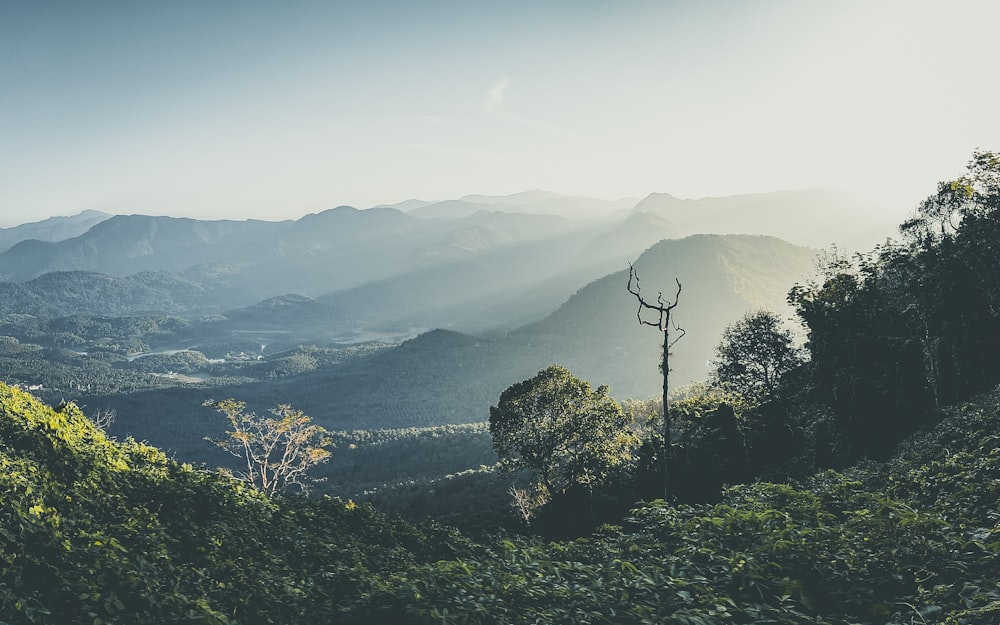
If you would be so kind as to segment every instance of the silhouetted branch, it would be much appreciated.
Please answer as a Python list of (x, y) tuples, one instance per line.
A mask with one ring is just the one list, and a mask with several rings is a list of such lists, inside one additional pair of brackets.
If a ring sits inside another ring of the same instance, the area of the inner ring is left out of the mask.
[[(678, 342), (682, 338), (686, 335), (686, 330), (680, 327), (672, 320), (673, 329), (680, 333), (669, 343), (668, 349)], [(676, 307), (676, 299), (674, 305)]]
[[(678, 304), (682, 287), (679, 279), (675, 278), (677, 289), (672, 303), (668, 303), (664, 297), (662, 291), (658, 292), (657, 305), (648, 302), (642, 297), (639, 279), (633, 265), (629, 263), (630, 272), (627, 290), (636, 297), (638, 302), (637, 317), (640, 324), (656, 327), (661, 331), (668, 331), (669, 314)], [(658, 312), (659, 318), (657, 322), (648, 321), (642, 318), (643, 308)]]

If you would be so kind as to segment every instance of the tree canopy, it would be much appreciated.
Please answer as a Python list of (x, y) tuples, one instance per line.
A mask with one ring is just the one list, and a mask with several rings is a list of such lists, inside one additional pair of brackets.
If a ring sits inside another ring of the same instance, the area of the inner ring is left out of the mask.
[(712, 362), (711, 382), (717, 384), (731, 384), (740, 394), (759, 402), (777, 389), (782, 377), (802, 362), (799, 352), (794, 346), (791, 332), (782, 326), (781, 319), (774, 313), (763, 309), (745, 314), (740, 320), (727, 326), (715, 351), (715, 358)]
[(810, 378), (814, 391), (836, 412), (838, 427), (862, 453), (886, 453), (898, 440), (932, 418), (934, 409), (1000, 382), (1000, 361), (995, 356), (1000, 347), (1000, 192), (1000, 157), (990, 152), (975, 152), (965, 176), (938, 184), (937, 192), (919, 205), (915, 217), (900, 226), (906, 240), (887, 244), (851, 259), (835, 256), (826, 263), (821, 280), (792, 288), (789, 299), (808, 328), (808, 349), (811, 355)]
[(629, 428), (630, 420), (616, 401), (610, 397), (608, 386), (601, 386), (594, 390), (588, 382), (577, 378), (565, 367), (553, 364), (532, 378), (513, 385), (501, 394), (497, 405), (490, 408), (489, 425), (494, 447), (501, 459), (501, 470), (508, 475), (525, 468), (533, 472), (535, 488), (549, 495), (564, 492), (572, 486), (579, 485), (591, 491), (611, 478), (615, 471), (622, 468), (632, 460), (632, 452), (639, 442)]

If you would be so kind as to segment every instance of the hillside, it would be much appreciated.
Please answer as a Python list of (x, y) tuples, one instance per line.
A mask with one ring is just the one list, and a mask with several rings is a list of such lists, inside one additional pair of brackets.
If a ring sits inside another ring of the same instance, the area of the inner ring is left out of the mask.
[(0, 574), (0, 612), (7, 623), (137, 623), (199, 621), (219, 624), (256, 623), (301, 623), (323, 615), (328, 622), (368, 583), (366, 571), (389, 570), (405, 562), (430, 561), (457, 555), (456, 546), (467, 544), (455, 534), (437, 528), (414, 526), (335, 499), (269, 499), (217, 474), (170, 460), (158, 450), (139, 443), (110, 441), (71, 404), (58, 413), (16, 389), (0, 385)]
[[(204, 460), (213, 450), (199, 437), (218, 434), (223, 423), (207, 421), (201, 403), (212, 396), (238, 397), (259, 411), (290, 401), (324, 426), (334, 430), (423, 427), (484, 421), (503, 389), (528, 377), (557, 362), (595, 385), (609, 384), (616, 399), (647, 398), (660, 393), (659, 362), (662, 338), (654, 329), (637, 325), (635, 301), (626, 291), (627, 271), (618, 271), (582, 287), (546, 319), (506, 332), (474, 335), (441, 329), (428, 331), (391, 349), (328, 366), (308, 356), (298, 357), (289, 374), (219, 383), (220, 387), (204, 384), (117, 394), (87, 395), (87, 404), (116, 409), (121, 416), (114, 428), (116, 435), (131, 435), (175, 452), (188, 461)], [(635, 261), (646, 288), (672, 285), (676, 275), (685, 285), (676, 319), (688, 333), (674, 349), (673, 379), (676, 386), (705, 379), (707, 362), (725, 326), (757, 306), (784, 311), (786, 290), (807, 276), (812, 267), (813, 252), (772, 238), (751, 236), (702, 236), (656, 244)], [(211, 323), (215, 331), (271, 327), (266, 319), (280, 320), (287, 311), (288, 332), (297, 332), (295, 321), (304, 328), (336, 309), (310, 300), (280, 298), (271, 302), (284, 304), (274, 311), (257, 306)], [(267, 372), (284, 370), (276, 355), (255, 366)], [(242, 317), (259, 320), (255, 325), (240, 325), (236, 320)], [(257, 351), (259, 343), (227, 349)], [(272, 335), (266, 342), (285, 343), (285, 335)], [(208, 350), (212, 342), (200, 338), (199, 349)], [(249, 368), (242, 368), (241, 376), (257, 375)], [(194, 326), (190, 332), (205, 332), (204, 326)], [(223, 355), (213, 348), (210, 358)]]
[[(555, 276), (580, 284), (601, 274), (597, 265), (608, 260), (608, 252), (591, 260), (582, 275), (570, 264), (591, 239), (608, 227), (557, 216), (481, 211), (469, 216), (444, 220), (419, 219), (390, 208), (360, 210), (342, 206), (290, 222), (212, 221), (133, 215), (108, 218), (80, 236), (59, 242), (23, 241), (0, 255), (0, 279), (11, 285), (29, 285), (28, 292), (12, 286), (4, 304), (13, 312), (56, 315), (83, 312), (110, 316), (148, 311), (171, 315), (191, 310), (221, 312), (292, 292), (337, 302), (339, 330), (378, 330), (397, 325), (401, 319), (425, 327), (449, 323), (456, 315), (475, 329), (509, 323), (503, 314), (512, 312), (517, 319), (530, 319), (551, 311), (558, 301), (519, 307), (520, 294)], [(194, 304), (165, 291), (161, 307), (149, 309), (150, 298), (138, 293), (135, 306), (128, 310), (112, 303), (100, 311), (97, 297), (78, 310), (57, 285), (45, 293), (43, 277), (49, 274), (107, 276), (102, 282), (127, 280), (141, 274), (169, 275), (175, 284), (181, 280), (205, 293), (200, 302)], [(484, 315), (500, 300), (514, 305), (492, 316)], [(38, 307), (37, 299), (51, 302), (45, 310)]]
[(912, 438), (885, 464), (864, 463), (842, 473), (824, 472), (795, 486), (762, 483), (732, 488), (720, 504), (671, 507), (659, 502), (638, 505), (624, 525), (575, 541), (547, 542), (511, 536), (478, 544), (439, 527), (412, 525), (338, 499), (290, 497), (269, 500), (222, 476), (175, 462), (153, 448), (137, 443), (108, 441), (72, 404), (57, 413), (18, 390), (0, 385), (0, 611), (11, 624), (94, 621), (122, 623), (200, 620), (217, 623), (363, 622), (368, 623), (625, 623), (670, 621), (715, 624), (762, 622), (889, 623), (988, 623), (1000, 613), (997, 518), (1000, 489), (1000, 391), (950, 409), (936, 429)]
[(146, 271), (123, 277), (117, 277), (86, 271), (49, 272), (23, 283), (0, 282), (0, 314), (16, 313), (48, 318), (55, 318), (73, 315), (91, 315), (113, 317), (149, 314), (198, 314), (217, 311), (227, 306), (237, 294), (223, 286), (210, 289), (201, 284), (164, 271)]
[[(789, 287), (808, 278), (815, 256), (814, 250), (792, 245), (772, 237), (736, 235), (698, 235), (679, 240), (665, 240), (649, 248), (634, 263), (645, 292), (654, 298), (658, 290), (671, 298), (676, 288), (675, 277), (684, 287), (673, 319), (687, 332), (673, 350), (672, 378), (678, 386), (705, 379), (708, 362), (726, 324), (731, 323), (750, 310), (763, 308), (790, 315), (784, 300)], [(639, 325), (636, 319), (637, 301), (626, 292), (628, 269), (623, 269), (584, 286), (549, 317), (512, 333), (511, 339), (570, 368), (579, 375), (598, 384), (610, 384), (616, 397), (644, 398), (655, 395), (662, 384), (658, 368), (663, 340), (655, 329)]]

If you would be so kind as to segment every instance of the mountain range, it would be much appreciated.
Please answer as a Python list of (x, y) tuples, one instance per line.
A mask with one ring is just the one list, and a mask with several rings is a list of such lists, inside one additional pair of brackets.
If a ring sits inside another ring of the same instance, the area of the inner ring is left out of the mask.
[[(73, 277), (74, 282), (92, 280), (115, 288), (134, 290), (137, 282), (154, 293), (149, 296), (112, 298), (107, 314), (149, 313), (149, 304), (162, 292), (160, 311), (167, 314), (217, 314), (291, 292), (326, 303), (335, 309), (342, 328), (450, 327), (474, 332), (492, 328), (511, 329), (550, 313), (579, 287), (619, 269), (661, 239), (677, 239), (691, 234), (773, 234), (792, 243), (822, 248), (831, 242), (850, 249), (851, 239), (838, 232), (864, 232), (855, 249), (867, 249), (893, 232), (886, 219), (856, 203), (850, 197), (823, 190), (680, 200), (666, 194), (653, 194), (636, 203), (632, 199), (606, 201), (535, 191), (505, 197), (469, 196), (449, 202), (402, 204), (406, 211), (391, 207), (357, 210), (348, 206), (311, 214), (294, 221), (209, 221), (144, 215), (108, 215), (93, 212), (0, 231), (12, 247), (0, 253), (0, 281), (29, 286), (28, 300), (46, 299), (46, 315), (78, 313), (79, 298), (64, 301), (66, 291), (57, 281), (47, 294), (33, 281), (49, 273), (87, 272)], [(114, 286), (114, 281), (131, 278), (130, 283)]]
[(149, 350), (201, 349), (207, 358), (221, 358), (234, 349), (273, 354), (302, 345), (333, 346), (377, 340), (401, 344), (327, 367), (299, 357), (293, 375), (212, 390), (210, 383), (147, 389), (128, 394), (86, 397), (85, 403), (119, 410), (119, 430), (197, 459), (190, 433), (206, 434), (201, 403), (215, 393), (240, 398), (259, 411), (289, 401), (330, 429), (402, 427), (482, 421), (503, 389), (556, 362), (595, 384), (609, 384), (618, 399), (654, 397), (660, 386), (661, 334), (636, 322), (636, 299), (626, 291), (628, 262), (633, 262), (646, 290), (673, 295), (676, 279), (684, 286), (674, 317), (687, 333), (672, 351), (672, 380), (677, 385), (705, 379), (707, 361), (724, 328), (749, 310), (766, 307), (787, 316), (785, 297), (790, 287), (811, 277), (819, 237), (834, 237), (846, 219), (851, 230), (887, 236), (893, 231), (843, 196), (820, 190), (689, 200), (654, 194), (638, 202), (590, 200), (534, 191), (507, 197), (468, 196), (452, 202), (412, 202), (363, 210), (344, 206), (288, 221), (215, 221), (139, 215), (105, 216), (78, 235), (54, 220), (33, 226), (36, 238), (20, 240), (0, 255), (0, 315), (127, 317), (149, 315), (183, 316), (182, 332), (165, 335), (177, 344), (149, 345)]
[[(319, 367), (294, 376), (277, 378), (265, 384), (252, 382), (213, 390), (197, 386), (150, 390), (131, 394), (87, 398), (87, 404), (112, 408), (120, 415), (115, 432), (136, 436), (194, 461), (212, 449), (191, 438), (191, 431), (214, 436), (222, 433), (205, 429), (224, 425), (206, 421), (201, 403), (214, 394), (238, 397), (260, 413), (279, 403), (291, 402), (330, 430), (413, 427), (484, 421), (500, 393), (509, 385), (528, 378), (550, 364), (559, 363), (593, 384), (609, 384), (616, 399), (656, 397), (662, 384), (659, 371), (662, 337), (655, 329), (636, 323), (636, 299), (626, 291), (628, 270), (620, 270), (584, 285), (545, 318), (508, 331), (471, 334), (442, 329), (429, 330), (397, 346), (332, 367)], [(671, 353), (672, 381), (677, 386), (704, 379), (710, 357), (724, 327), (746, 311), (762, 307), (786, 312), (785, 295), (789, 286), (807, 274), (815, 256), (813, 250), (769, 237), (749, 235), (698, 235), (679, 240), (664, 240), (649, 249), (634, 262), (645, 289), (673, 292), (675, 276), (684, 285), (674, 317), (687, 333)], [(270, 304), (226, 314), (228, 332), (236, 328), (239, 319), (252, 319), (252, 327), (263, 328), (262, 318), (283, 319), (284, 328), (297, 328), (308, 320), (323, 319), (331, 308), (308, 298), (280, 298)], [(170, 427), (164, 427), (164, 415), (169, 415)]]

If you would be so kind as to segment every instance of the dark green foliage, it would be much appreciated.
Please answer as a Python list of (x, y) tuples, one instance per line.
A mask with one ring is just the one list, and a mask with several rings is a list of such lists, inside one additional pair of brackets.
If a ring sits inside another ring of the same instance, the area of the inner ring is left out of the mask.
[(380, 511), (395, 514), (414, 521), (429, 519), (455, 527), (469, 535), (481, 536), (503, 531), (522, 533), (528, 531), (515, 509), (511, 505), (510, 480), (501, 478), (493, 467), (482, 466), (477, 469), (468, 469), (438, 476), (407, 479), (381, 485), (378, 489), (361, 494), (356, 500), (370, 502)]
[(996, 523), (1000, 464), (1000, 394), (954, 410), (934, 432), (916, 440), (884, 466), (868, 463), (842, 473), (824, 472), (798, 486), (759, 483), (730, 489), (718, 504), (672, 507), (661, 502), (641, 505), (622, 528), (609, 527), (587, 539), (543, 544), (511, 537), (493, 546), (488, 554), (423, 565), (382, 579), (358, 607), (361, 620), (372, 623), (690, 623), (718, 625), (737, 623), (991, 623), (1000, 615), (1000, 589), (996, 557), (1000, 544)]
[(816, 397), (832, 406), (839, 428), (860, 453), (886, 454), (903, 436), (930, 420), (934, 407), (953, 402), (1000, 381), (1000, 361), (995, 356), (1000, 346), (1000, 197), (1000, 158), (989, 152), (975, 153), (966, 176), (939, 185), (938, 192), (919, 207), (917, 217), (901, 226), (907, 242), (885, 245), (851, 263), (838, 257), (828, 262), (822, 282), (795, 287), (788, 297), (809, 329), (810, 373)]
[(493, 448), (487, 422), (480, 423), (399, 429), (341, 431), (329, 432), (335, 453), (330, 462), (319, 470), (319, 474), (328, 478), (338, 494), (352, 497), (365, 490), (371, 490), (409, 478), (434, 478), (486, 465), (493, 466), (499, 460)]
[(783, 325), (779, 317), (771, 311), (759, 310), (745, 314), (739, 321), (726, 326), (715, 352), (710, 379), (714, 384), (730, 384), (742, 395), (759, 402), (777, 390), (783, 377), (802, 363), (801, 357), (794, 345), (791, 333)]
[(438, 527), (408, 524), (340, 499), (268, 498), (230, 479), (172, 461), (145, 444), (108, 442), (71, 404), (58, 413), (16, 390), (0, 386), (0, 613), (7, 623), (138, 622), (291, 623), (313, 622), (404, 623), (761, 623), (990, 623), (1000, 612), (998, 507), (1000, 489), (1000, 391), (949, 411), (937, 429), (913, 439), (885, 465), (869, 462), (840, 473), (824, 472), (798, 485), (755, 484), (731, 488), (715, 505), (671, 506), (658, 501), (638, 506), (625, 523), (574, 541), (546, 542), (511, 535), (478, 545)]
[(551, 365), (530, 379), (511, 386), (501, 394), (497, 405), (490, 408), (489, 426), (494, 448), (500, 458), (500, 471), (510, 476), (522, 470), (531, 472), (534, 503), (529, 508), (544, 504), (554, 497), (560, 496), (566, 499), (559, 507), (565, 510), (570, 501), (587, 501), (599, 489), (620, 478), (633, 462), (633, 452), (639, 442), (629, 428), (629, 419), (620, 406), (610, 395), (606, 385), (593, 390), (589, 383), (574, 377), (566, 367)]
[(269, 498), (231, 479), (169, 460), (158, 450), (130, 441), (121, 445), (108, 440), (71, 404), (58, 413), (18, 390), (0, 385), (0, 619), (9, 623), (148, 623), (152, 622), (287, 623), (334, 621), (373, 570), (391, 570), (404, 564), (455, 556), (468, 543), (449, 531), (390, 520), (368, 508), (338, 499)]

